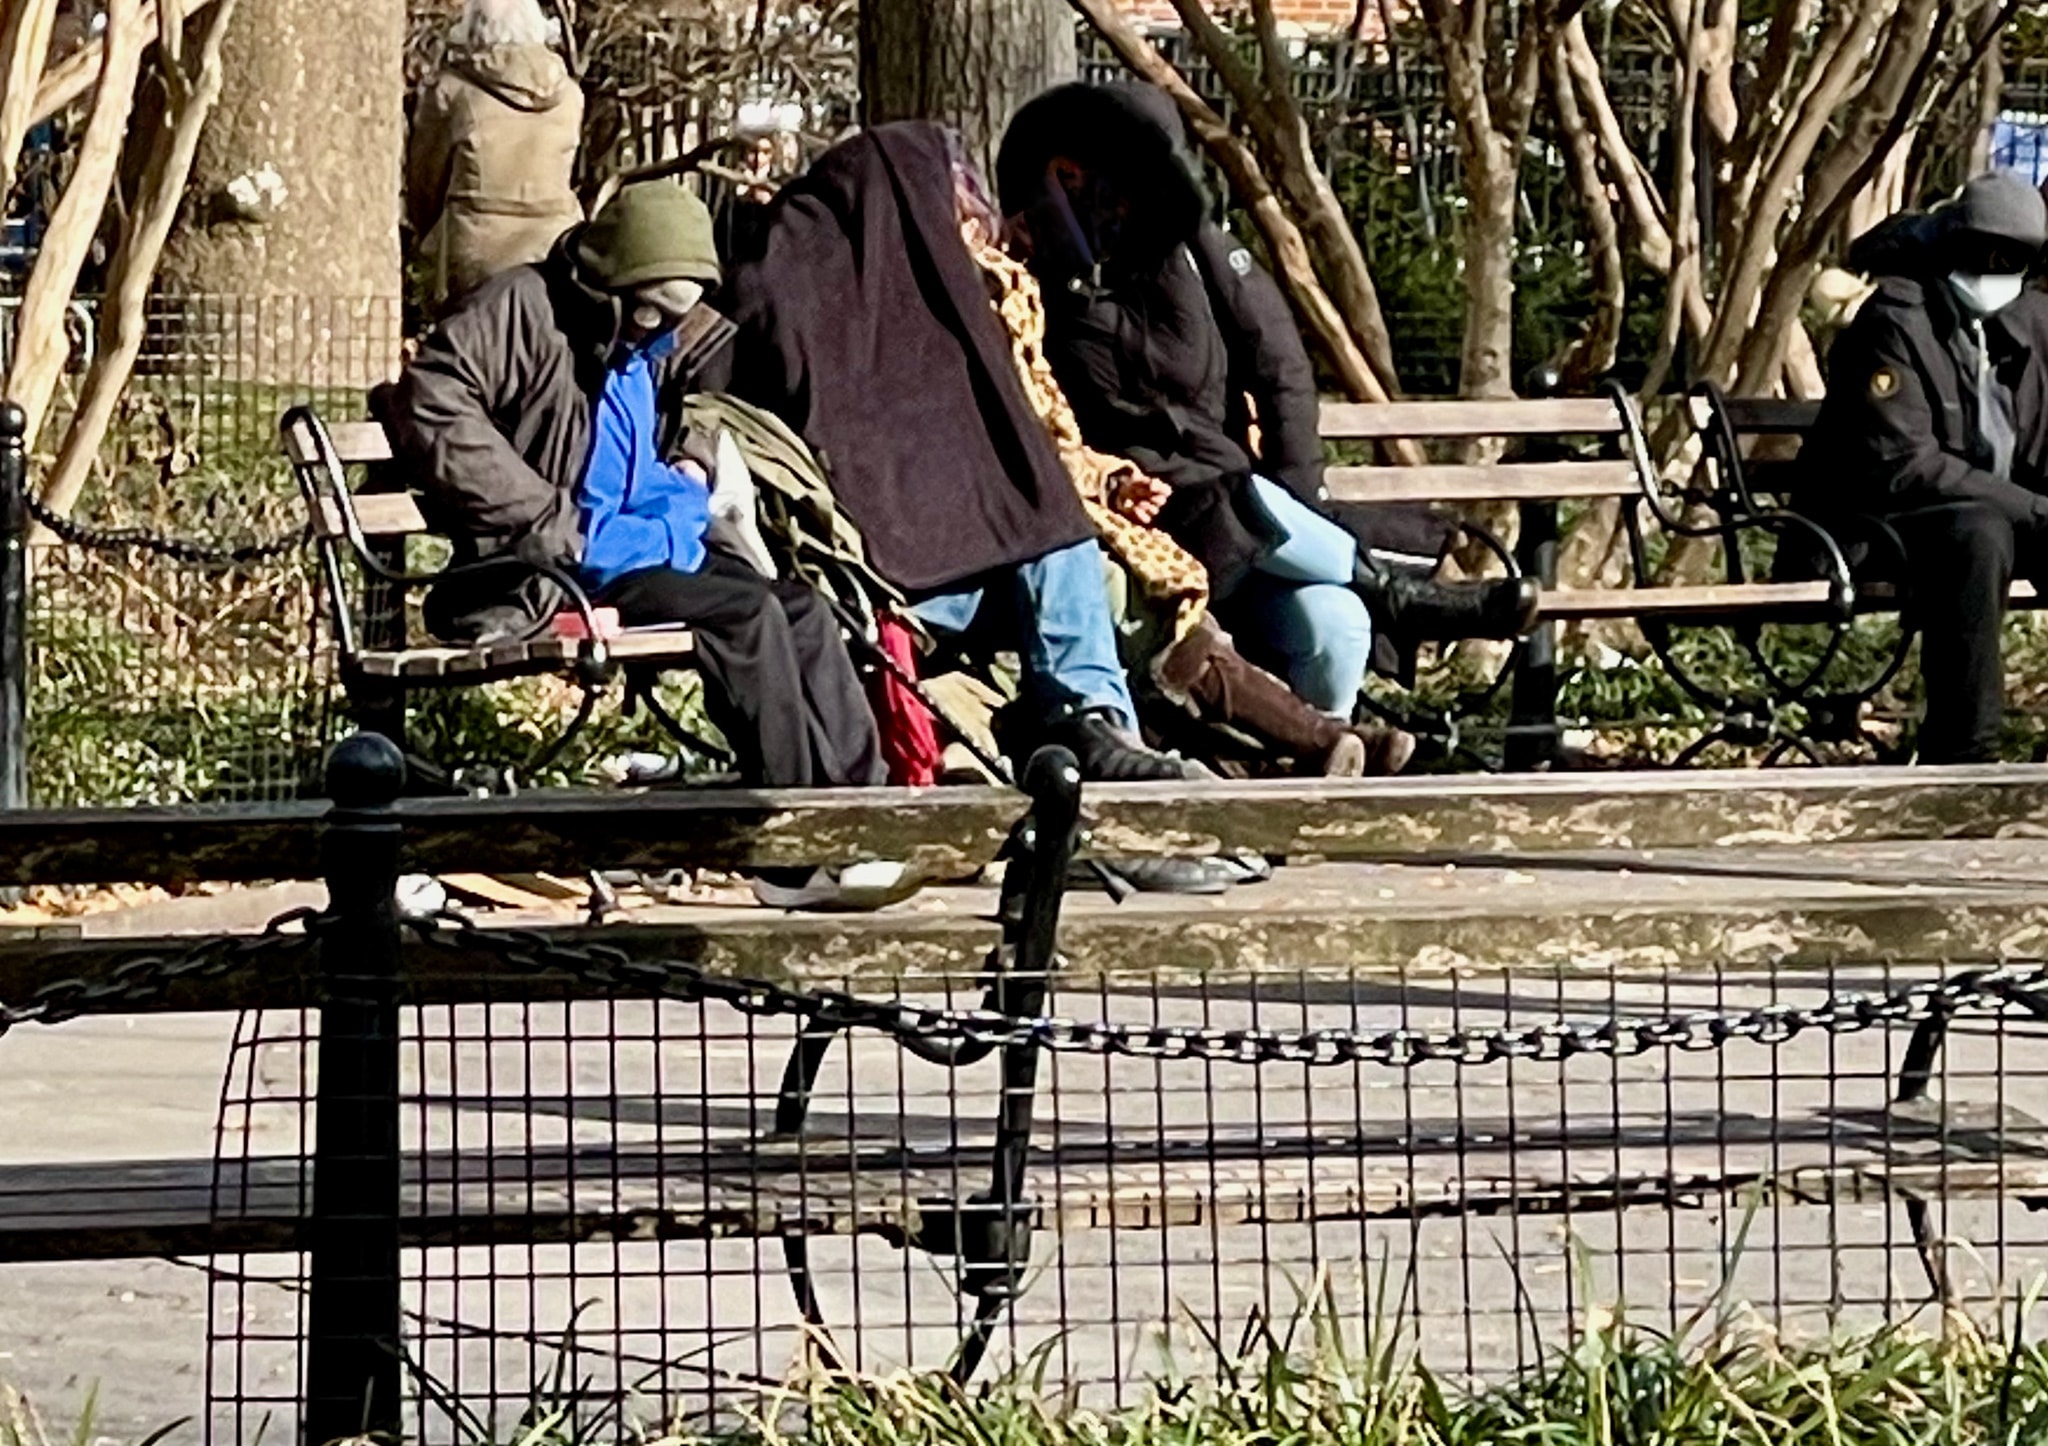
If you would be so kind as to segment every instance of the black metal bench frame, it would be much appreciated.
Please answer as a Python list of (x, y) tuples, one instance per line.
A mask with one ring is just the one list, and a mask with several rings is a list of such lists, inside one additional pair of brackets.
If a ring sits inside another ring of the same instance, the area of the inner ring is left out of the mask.
[[(407, 569), (406, 539), (436, 532), (408, 492), (350, 489), (349, 467), (376, 468), (392, 458), (381, 424), (366, 421), (333, 428), (309, 405), (285, 411), (280, 423), (282, 444), (305, 503), (333, 634), (338, 677), (359, 722), (405, 744), (406, 693), (413, 688), (436, 690), (474, 687), (509, 679), (552, 676), (572, 681), (581, 690), (577, 710), (567, 725), (500, 781), (516, 788), (519, 773), (535, 775), (553, 764), (585, 728), (612, 682), (624, 672), (628, 712), (643, 705), (669, 735), (688, 750), (722, 761), (728, 755), (682, 725), (660, 702), (652, 685), (658, 673), (694, 666), (694, 642), (686, 630), (671, 628), (624, 629), (604, 637), (588, 593), (565, 569), (501, 556), (424, 573)], [(541, 618), (516, 637), (495, 639), (470, 647), (407, 647), (406, 601), (410, 591), (452, 579), (508, 571), (541, 576), (561, 591), (565, 613), (579, 619), (581, 638), (555, 636), (553, 616)], [(371, 607), (350, 586), (351, 561), (364, 578), (395, 593)], [(415, 772), (436, 780), (453, 775), (414, 754)]]
[[(1484, 697), (1490, 698), (1511, 677), (1512, 697), (1503, 764), (1510, 769), (1540, 768), (1556, 763), (1561, 730), (1556, 709), (1556, 627), (1563, 620), (1610, 617), (1634, 620), (1676, 683), (1717, 721), (1674, 762), (1689, 764), (1716, 741), (1770, 744), (1773, 763), (1790, 751), (1818, 762), (1810, 742), (1782, 716), (1785, 705), (1811, 702), (1826, 663), (1800, 678), (1782, 677), (1762, 653), (1761, 626), (1774, 620), (1830, 624), (1827, 661), (1841, 648), (1855, 613), (1855, 587), (1832, 537), (1798, 513), (1690, 491), (1669, 495), (1661, 484), (1639, 408), (1625, 388), (1608, 382), (1596, 398), (1545, 398), (1391, 404), (1388, 408), (1326, 407), (1324, 436), (1377, 440), (1523, 439), (1526, 459), (1492, 468), (1456, 466), (1331, 468), (1333, 500), (1447, 503), (1492, 499), (1516, 502), (1521, 520), (1514, 564), (1545, 588), (1538, 629), (1520, 642)], [(1556, 584), (1560, 502), (1569, 497), (1619, 501), (1632, 581), (1629, 588), (1560, 591)], [(1768, 696), (1747, 698), (1690, 676), (1675, 648), (1674, 626), (1730, 626), (1764, 675)], [(1753, 583), (1739, 569), (1739, 535), (1750, 530), (1805, 533), (1831, 558), (1833, 576), (1819, 584)], [(1719, 537), (1734, 560), (1729, 586), (1663, 587), (1654, 581), (1646, 514), (1665, 535), (1676, 538)], [(1601, 439), (1601, 459), (1572, 458), (1564, 440), (1575, 435)], [(1457, 740), (1457, 721), (1400, 720)], [(1709, 521), (1695, 521), (1687, 513), (1700, 504), (1710, 508)]]
[[(1836, 742), (1864, 741), (1863, 707), (1893, 682), (1905, 664), (1917, 633), (1903, 540), (1887, 522), (1874, 516), (1856, 519), (1856, 525), (1894, 566), (1890, 571), (1900, 581), (1864, 582), (1853, 585), (1851, 607), (1855, 617), (1897, 612), (1901, 622), (1898, 638), (1873, 673), (1828, 689), (1825, 676), (1839, 655), (1849, 622), (1792, 695), (1809, 706), (1814, 723), (1810, 736)], [(1818, 419), (1820, 402), (1765, 398), (1731, 398), (1713, 381), (1700, 381), (1689, 388), (1685, 403), (1702, 448), (1702, 462), (1714, 484), (1701, 498), (1722, 517), (1738, 517), (1763, 511), (1758, 496), (1782, 496), (1786, 489), (1762, 486), (1743, 449), (1744, 438), (1795, 437), (1803, 440)], [(2016, 583), (2007, 605), (2014, 609), (2036, 609), (2048, 603), (2029, 583)], [(1818, 523), (1807, 523), (1826, 539), (1830, 564), (1847, 571), (1841, 540)], [(1744, 565), (1738, 548), (1724, 548), (1731, 580), (1741, 580)], [(1772, 463), (1772, 469), (1789, 474), (1793, 462)], [(1769, 673), (1769, 665), (1751, 648), (1760, 669)]]

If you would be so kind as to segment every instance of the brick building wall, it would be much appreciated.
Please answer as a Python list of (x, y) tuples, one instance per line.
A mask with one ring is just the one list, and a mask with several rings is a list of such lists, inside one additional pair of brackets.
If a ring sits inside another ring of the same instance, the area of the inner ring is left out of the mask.
[[(1284, 30), (1310, 34), (1348, 29), (1358, 17), (1358, 0), (1275, 0), (1275, 13)], [(1127, 0), (1126, 8), (1148, 26), (1178, 28), (1178, 18), (1170, 0)], [(1383, 35), (1382, 10), (1376, 0), (1365, 0), (1364, 39), (1377, 39)], [(1393, 8), (1398, 12), (1406, 7), (1397, 1)]]

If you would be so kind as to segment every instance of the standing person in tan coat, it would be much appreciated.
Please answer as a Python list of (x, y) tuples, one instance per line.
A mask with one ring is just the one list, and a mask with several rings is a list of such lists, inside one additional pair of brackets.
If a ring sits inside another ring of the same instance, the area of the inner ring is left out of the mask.
[(536, 0), (469, 0), (452, 28), (443, 67), (422, 93), (413, 122), (406, 176), (407, 217), (434, 262), (434, 297), (437, 310), (498, 272), (543, 259), (561, 233), (585, 219), (571, 184), (585, 99), (560, 56), (548, 46), (548, 24)]

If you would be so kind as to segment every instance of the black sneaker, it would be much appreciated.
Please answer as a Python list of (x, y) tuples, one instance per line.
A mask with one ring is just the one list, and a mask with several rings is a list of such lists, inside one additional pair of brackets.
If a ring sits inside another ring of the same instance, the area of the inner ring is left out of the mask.
[(1089, 710), (1059, 720), (1048, 731), (1048, 741), (1064, 745), (1074, 751), (1084, 782), (1184, 781), (1213, 779), (1214, 775), (1200, 763), (1152, 748), (1100, 710)]
[[(1147, 858), (1103, 860), (1103, 866), (1116, 876), (1116, 882), (1132, 892), (1197, 896), (1220, 896), (1241, 883), (1253, 881), (1248, 872), (1229, 861), (1220, 859)], [(1068, 886), (1072, 889), (1112, 887), (1087, 861), (1077, 860), (1069, 871)]]

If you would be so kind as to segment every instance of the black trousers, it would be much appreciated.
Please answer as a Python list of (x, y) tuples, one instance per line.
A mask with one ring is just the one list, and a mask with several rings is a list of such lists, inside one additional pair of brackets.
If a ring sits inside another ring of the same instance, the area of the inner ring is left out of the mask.
[(2004, 687), (2001, 638), (2009, 585), (2016, 574), (2038, 582), (2048, 575), (2048, 539), (2018, 534), (2007, 516), (1983, 504), (1964, 502), (1910, 510), (1885, 518), (1906, 547), (1912, 613), (1921, 631), (1921, 669), (1926, 698), (1926, 715), (1919, 739), (1919, 758), (1928, 763), (1996, 761), (2003, 715)]
[(887, 779), (876, 724), (831, 608), (806, 585), (764, 579), (744, 563), (714, 551), (697, 573), (655, 568), (627, 574), (603, 590), (594, 601), (617, 609), (625, 626), (685, 623), (693, 630), (709, 714), (733, 748), (747, 782), (780, 787), (877, 784)]

